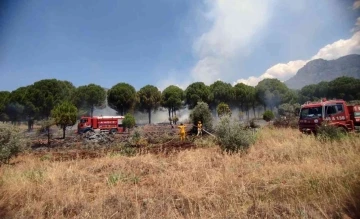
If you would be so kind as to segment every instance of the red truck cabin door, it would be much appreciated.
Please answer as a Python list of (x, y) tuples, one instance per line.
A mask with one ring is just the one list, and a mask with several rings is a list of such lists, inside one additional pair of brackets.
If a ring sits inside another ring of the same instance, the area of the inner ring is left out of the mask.
[(349, 121), (349, 115), (346, 115), (345, 111), (345, 107), (343, 103), (330, 103), (325, 106), (325, 119), (331, 121), (332, 123), (337, 122), (343, 123), (345, 124), (348, 119)]

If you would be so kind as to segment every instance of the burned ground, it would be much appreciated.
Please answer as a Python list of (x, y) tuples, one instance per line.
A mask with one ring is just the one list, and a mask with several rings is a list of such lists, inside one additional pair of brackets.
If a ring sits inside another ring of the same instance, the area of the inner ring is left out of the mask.
[[(30, 154), (41, 159), (48, 159), (54, 161), (63, 161), (79, 159), (87, 159), (103, 157), (112, 154), (121, 153), (124, 149), (129, 150), (136, 154), (143, 154), (147, 153), (158, 154), (162, 154), (166, 155), (193, 148), (197, 148), (193, 141), (197, 138), (191, 134), (191, 125), (187, 124), (187, 137), (185, 141), (180, 141), (179, 134), (179, 130), (168, 125), (160, 124), (162, 125), (148, 125), (142, 126), (124, 133), (113, 134), (103, 133), (92, 133), (76, 134), (73, 130), (68, 132), (65, 139), (54, 137), (49, 144), (46, 136), (42, 134), (42, 136), (26, 133), (31, 140), (31, 147)], [(54, 132), (56, 135), (56, 129)]]

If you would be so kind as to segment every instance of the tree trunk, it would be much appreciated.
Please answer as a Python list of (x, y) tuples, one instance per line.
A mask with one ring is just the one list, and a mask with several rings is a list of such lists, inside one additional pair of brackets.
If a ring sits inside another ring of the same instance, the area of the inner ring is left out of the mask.
[(63, 128), (63, 139), (65, 139), (66, 127), (65, 125)]
[(90, 117), (93, 117), (94, 106), (91, 106), (90, 111)]
[(47, 132), (48, 142), (48, 146), (50, 146), (50, 128), (48, 127), (46, 128)]
[(151, 124), (151, 109), (148, 109), (148, 112), (149, 124)]
[(31, 119), (28, 119), (28, 130), (30, 133), (31, 129)]
[(171, 117), (171, 108), (169, 106), (168, 111), (169, 115), (169, 119), (170, 125), (172, 124)]
[(256, 110), (254, 105), (253, 108), (254, 118), (256, 118)]

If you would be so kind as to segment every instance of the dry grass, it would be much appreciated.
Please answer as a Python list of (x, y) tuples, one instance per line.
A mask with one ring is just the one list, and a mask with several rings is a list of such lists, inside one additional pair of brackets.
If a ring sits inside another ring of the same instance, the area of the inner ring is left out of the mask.
[(153, 218), (341, 218), (345, 214), (354, 218), (359, 217), (360, 205), (360, 187), (356, 187), (360, 182), (360, 138), (345, 139), (341, 142), (322, 144), (310, 136), (301, 136), (297, 130), (286, 129), (282, 130), (263, 129), (259, 134), (258, 142), (245, 155), (223, 155), (217, 147), (206, 147), (185, 151), (169, 156), (147, 154), (133, 157), (111, 156), (88, 160), (78, 160), (63, 162), (51, 162), (45, 159), (41, 160), (30, 155), (19, 157), (14, 165), (0, 167), (0, 218)]

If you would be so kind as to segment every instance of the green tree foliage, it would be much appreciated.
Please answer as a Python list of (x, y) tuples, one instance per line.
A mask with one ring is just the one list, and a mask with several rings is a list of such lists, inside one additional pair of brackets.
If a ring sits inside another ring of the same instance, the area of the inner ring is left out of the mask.
[(161, 103), (162, 107), (164, 107), (168, 109), (169, 117), (170, 118), (174, 117), (174, 113), (176, 116), (176, 111), (180, 109), (182, 107), (185, 96), (184, 91), (180, 88), (176, 86), (172, 85), (169, 86), (163, 90), (162, 94), (162, 98)]
[(9, 103), (10, 96), (10, 92), (6, 91), (0, 91), (0, 113), (4, 112), (5, 109), (7, 104)]
[(126, 128), (130, 129), (134, 127), (135, 125), (135, 119), (133, 115), (129, 113), (128, 112), (125, 116), (125, 117), (122, 122), (123, 126)]
[(25, 96), (25, 100), (30, 103), (32, 110), (36, 112), (38, 118), (42, 119), (43, 118), (48, 118), (50, 115), (53, 108), (57, 105), (64, 101), (70, 101), (72, 98), (75, 91), (75, 87), (73, 86), (71, 82), (58, 80), (54, 79), (47, 79), (41, 80), (36, 82), (28, 88)]
[(290, 91), (284, 83), (277, 79), (265, 79), (261, 81), (260, 81), (256, 87), (256, 89), (257, 97), (259, 101), (265, 108), (268, 107), (271, 109), (278, 106), (282, 103), (289, 101), (289, 98), (292, 97), (289, 93)]
[(74, 96), (74, 101), (76, 105), (79, 109), (85, 109), (89, 110), (91, 118), (93, 116), (93, 112), (95, 108), (95, 107), (100, 108), (105, 106), (106, 98), (106, 93), (105, 89), (98, 85), (94, 84), (90, 83), (92, 84), (81, 86), (79, 86), (76, 90)]
[(210, 85), (211, 97), (211, 108), (215, 108), (219, 103), (223, 102), (229, 105), (231, 105), (234, 99), (234, 91), (232, 86), (231, 85), (231, 84), (220, 81), (217, 81)]
[(274, 120), (274, 116), (275, 117), (273, 112), (270, 110), (266, 110), (263, 114), (263, 119), (268, 122), (272, 120), (273, 118)]
[(211, 95), (210, 88), (207, 86), (202, 82), (196, 82), (191, 84), (186, 88), (185, 93), (185, 99), (189, 109), (193, 109), (197, 104), (199, 102), (204, 102), (208, 104), (210, 103), (211, 99)]
[(201, 121), (203, 125), (203, 128), (209, 131), (213, 130), (212, 129), (212, 116), (211, 112), (207, 103), (203, 102), (198, 102), (196, 106), (195, 106), (190, 114), (190, 118), (193, 124), (193, 125), (197, 125), (198, 121)]
[(9, 117), (8, 116), (5, 112), (5, 110), (8, 104), (9, 104), (10, 96), (10, 92), (6, 91), (0, 91), (0, 121), (5, 122), (3, 121), (8, 121)]
[(16, 101), (15, 103), (11, 102), (6, 106), (5, 110), (6, 116), (7, 114), (9, 118), (12, 123), (12, 124), (16, 124), (17, 122), (21, 121), (23, 115), (24, 107), (18, 103)]
[(316, 94), (316, 90), (317, 86), (314, 84), (310, 85), (307, 85), (302, 88), (299, 93), (299, 99), (300, 103), (303, 103), (307, 101), (312, 101), (318, 98)]
[[(339, 77), (334, 80), (329, 82), (328, 85), (329, 91), (328, 89), (328, 94), (330, 98), (343, 99), (348, 101), (351, 100), (360, 99), (360, 79), (356, 79), (351, 77), (347, 77), (343, 76), (344, 77)], [(319, 86), (319, 85), (320, 84), (316, 85)], [(319, 95), (321, 94), (316, 94)]]
[(21, 87), (11, 92), (8, 100), (8, 104), (5, 109), (5, 113), (7, 114), (9, 118), (12, 123), (15, 123), (21, 120), (28, 119), (30, 119), (36, 115), (36, 108), (33, 103), (29, 100), (28, 95), (31, 86), (27, 86), (25, 87)]
[(139, 104), (139, 110), (148, 113), (149, 123), (150, 125), (151, 123), (151, 113), (153, 110), (157, 110), (160, 105), (161, 101), (161, 93), (158, 89), (158, 88), (152, 85), (146, 85), (138, 91), (137, 96), (138, 94)]
[(255, 142), (255, 137), (251, 131), (251, 130), (247, 129), (247, 130), (242, 127), (242, 125), (238, 122), (233, 120), (228, 116), (224, 116), (222, 117), (221, 117), (219, 122), (216, 126), (215, 128), (215, 132), (221, 148), (224, 151), (231, 154), (234, 153), (247, 149), (249, 146)]
[(345, 101), (349, 101), (356, 100), (360, 99), (360, 79), (356, 79), (351, 77), (342, 76), (344, 77), (339, 77), (329, 82), (321, 82), (317, 84), (313, 84), (305, 86), (299, 91), (299, 103), (303, 104), (304, 102), (309, 101), (316, 101), (322, 98), (332, 99), (336, 98), (337, 99), (344, 99)]
[(107, 98), (109, 106), (113, 109), (117, 111), (120, 115), (124, 115), (125, 114), (129, 111), (133, 109), (134, 109), (137, 100), (136, 97), (136, 91), (134, 87), (129, 84), (125, 83), (119, 83), (115, 85), (109, 90), (108, 89), (108, 94)]
[(283, 97), (283, 99), (282, 103), (287, 103), (294, 104), (299, 102), (299, 91), (290, 89), (288, 89), (288, 93), (287, 91)]
[(248, 98), (249, 98), (249, 90), (250, 86), (246, 85), (243, 83), (239, 83), (234, 86), (234, 96), (235, 102), (239, 110), (240, 109), (242, 111), (248, 111), (250, 106), (249, 102), (250, 102)]
[(224, 103), (220, 103), (217, 107), (217, 113), (219, 117), (221, 117), (227, 115), (231, 116), (232, 113), (230, 108), (228, 104)]
[(256, 89), (254, 87), (246, 85), (242, 83), (239, 83), (234, 86), (233, 91), (234, 89), (234, 102), (237, 107), (242, 111), (246, 111), (246, 113), (249, 120), (249, 110), (252, 108), (255, 116), (255, 111), (256, 107), (258, 104), (256, 93)]
[(67, 101), (64, 101), (64, 102), (58, 105), (52, 110), (51, 115), (54, 120), (55, 124), (61, 127), (63, 131), (63, 138), (65, 138), (66, 128), (69, 126), (73, 126), (76, 122), (78, 110), (77, 109), (74, 105)]
[(327, 82), (323, 81), (323, 82), (318, 83), (315, 88), (315, 92), (314, 94), (319, 97), (319, 99), (322, 97), (328, 97), (329, 95), (329, 82)]
[(11, 158), (18, 155), (21, 152), (26, 148), (28, 142), (21, 136), (23, 136), (20, 129), (16, 128), (12, 126), (3, 126), (5, 127), (0, 127), (0, 165), (3, 163), (8, 164)]

